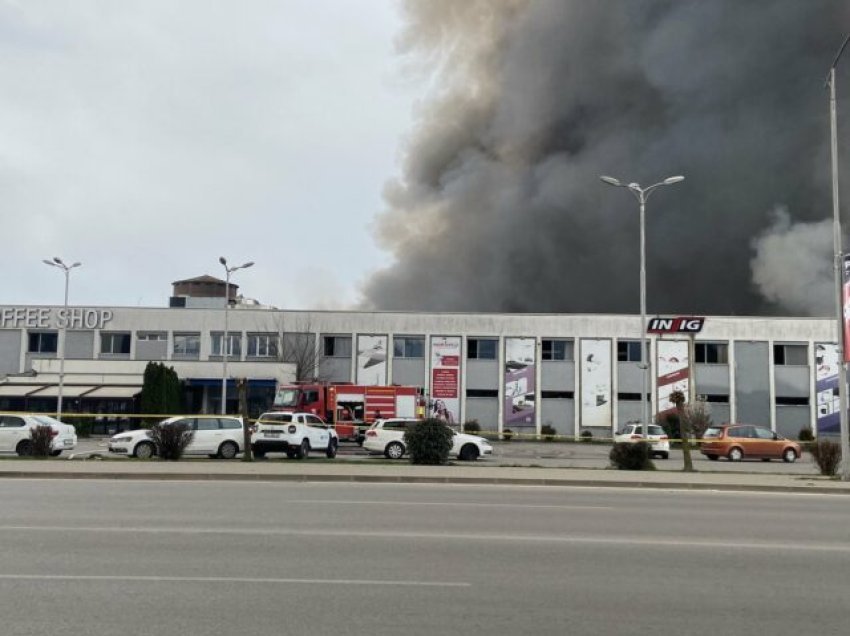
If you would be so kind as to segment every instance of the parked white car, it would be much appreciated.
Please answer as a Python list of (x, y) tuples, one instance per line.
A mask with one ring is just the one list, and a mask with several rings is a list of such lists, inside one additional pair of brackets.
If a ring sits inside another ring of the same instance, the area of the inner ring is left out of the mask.
[(76, 428), (50, 416), (40, 415), (0, 414), (0, 452), (13, 452), (21, 456), (31, 456), (33, 451), (31, 435), (31, 431), (39, 426), (50, 426), (52, 430), (52, 444), (51, 456), (59, 456), (63, 450), (73, 450), (77, 444)]
[[(647, 439), (651, 448), (651, 454), (659, 456), (664, 459), (668, 459), (670, 447), (668, 436), (662, 427), (651, 423), (648, 428), (648, 434)], [(615, 443), (633, 443), (643, 440), (643, 426), (639, 423), (629, 423), (616, 433), (613, 438)]]
[(271, 452), (285, 452), (288, 458), (305, 459), (311, 451), (324, 452), (327, 458), (335, 458), (339, 445), (339, 438), (332, 425), (328, 425), (319, 417), (311, 413), (291, 413), (270, 412), (260, 415), (253, 430), (252, 441), (252, 450), (255, 456), (260, 458)]
[[(404, 433), (407, 428), (421, 421), (416, 419), (394, 418), (388, 418), (375, 422), (366, 432), (363, 448), (370, 452), (377, 453), (383, 453), (388, 459), (400, 459), (408, 452), (404, 442)], [(450, 455), (464, 461), (474, 461), (482, 456), (492, 455), (493, 450), (489, 441), (482, 437), (457, 432), (453, 430), (453, 442)]]
[[(190, 417), (173, 417), (162, 421), (161, 425), (187, 424), (194, 433), (193, 438), (184, 451), (185, 455), (206, 455), (212, 458), (234, 459), (243, 449), (243, 430), (241, 417), (233, 416), (194, 416)], [(141, 458), (150, 458), (158, 453), (148, 429), (140, 429), (116, 434), (108, 442), (109, 453)]]

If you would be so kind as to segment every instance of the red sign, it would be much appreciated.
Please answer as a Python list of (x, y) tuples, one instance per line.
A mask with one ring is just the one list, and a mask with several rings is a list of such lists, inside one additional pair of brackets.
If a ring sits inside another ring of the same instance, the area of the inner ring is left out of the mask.
[(446, 367), (459, 367), (459, 356), (453, 355), (443, 355), (440, 360), (441, 366)]
[(843, 361), (846, 363), (850, 362), (850, 351), (848, 346), (850, 343), (850, 257), (844, 256), (843, 279), (843, 289), (842, 293), (843, 307)]
[(450, 368), (434, 368), (432, 374), (431, 396), (434, 398), (449, 399), (458, 397), (458, 369)]

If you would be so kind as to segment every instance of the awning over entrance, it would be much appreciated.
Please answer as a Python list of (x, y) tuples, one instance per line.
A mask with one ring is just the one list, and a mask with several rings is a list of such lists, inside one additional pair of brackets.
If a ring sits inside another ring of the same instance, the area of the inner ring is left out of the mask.
[[(184, 381), (187, 386), (221, 387), (222, 382), (221, 378), (189, 378)], [(278, 382), (273, 379), (249, 379), (248, 383), (250, 387), (263, 388), (276, 388)], [(227, 387), (236, 387), (236, 380), (233, 378), (229, 378), (227, 382)]]
[(125, 386), (103, 386), (95, 388), (92, 392), (86, 394), (82, 397), (87, 398), (110, 399), (130, 399), (142, 391), (140, 386), (131, 387)]
[(44, 385), (16, 385), (0, 384), (0, 397), (24, 397), (45, 388)]
[[(86, 386), (63, 386), (62, 392), (63, 398), (72, 398), (87, 397), (87, 394), (95, 390), (97, 386), (88, 385)], [(29, 394), (28, 397), (58, 397), (59, 393), (58, 385), (53, 385), (44, 387), (37, 391)]]

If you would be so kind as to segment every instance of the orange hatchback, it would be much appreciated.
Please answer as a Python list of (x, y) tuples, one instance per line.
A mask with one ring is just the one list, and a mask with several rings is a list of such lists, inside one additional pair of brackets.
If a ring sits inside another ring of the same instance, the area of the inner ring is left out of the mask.
[(731, 461), (740, 461), (745, 458), (757, 458), (767, 461), (771, 459), (780, 459), (790, 463), (801, 457), (802, 447), (797, 443), (782, 437), (766, 428), (751, 425), (727, 424), (719, 426), (714, 426), (707, 429), (700, 441), (700, 452), (711, 460), (716, 460), (722, 456), (727, 458)]

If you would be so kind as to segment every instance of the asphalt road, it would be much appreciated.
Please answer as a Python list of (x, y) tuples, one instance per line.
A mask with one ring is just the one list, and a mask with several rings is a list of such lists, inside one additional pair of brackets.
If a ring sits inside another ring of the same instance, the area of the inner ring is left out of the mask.
[(370, 634), (559, 634), (676, 634), (846, 634), (846, 582), (850, 559), (850, 511), (843, 497), (601, 489), (428, 485), (4, 480), (0, 484), (0, 632), (4, 635), (151, 635)]

